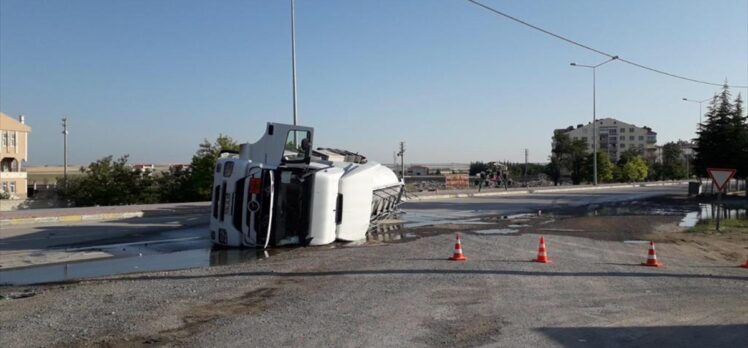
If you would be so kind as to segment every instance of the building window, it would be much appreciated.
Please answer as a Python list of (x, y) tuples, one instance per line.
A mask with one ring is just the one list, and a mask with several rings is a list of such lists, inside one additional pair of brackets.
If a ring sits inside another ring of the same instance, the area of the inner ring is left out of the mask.
[(16, 137), (16, 133), (14, 132), (10, 134), (10, 146), (12, 147), (16, 147), (17, 140)]
[(621, 143), (620, 146), (621, 148), (625, 148), (627, 146), (623, 143)]
[(620, 132), (623, 133), (625, 133), (626, 129), (624, 128), (620, 128)]
[(10, 193), (16, 194), (16, 182), (14, 181), (12, 182), (10, 182), (9, 185)]
[(620, 140), (623, 140), (621, 141), (625, 140), (626, 137), (623, 135), (621, 135), (620, 138)]
[(8, 182), (2, 182), (2, 191), (4, 192), (8, 192)]
[(8, 145), (8, 132), (3, 131), (2, 134), (2, 146), (7, 147)]
[(632, 133), (635, 131), (634, 128), (629, 128), (629, 132)]
[(643, 141), (644, 140), (644, 136), (640, 136), (637, 138), (641, 141)]
[(635, 140), (635, 136), (630, 136), (629, 139), (630, 141), (634, 141)]

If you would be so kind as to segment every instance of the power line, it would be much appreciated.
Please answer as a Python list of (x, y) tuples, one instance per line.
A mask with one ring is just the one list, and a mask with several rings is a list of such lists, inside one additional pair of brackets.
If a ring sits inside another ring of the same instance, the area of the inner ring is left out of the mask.
[[(549, 31), (507, 14), (496, 9), (474, 0), (466, 0), (495, 14), (506, 18), (551, 36), (571, 44), (610, 58), (618, 56), (591, 47), (563, 36)], [(622, 58), (618, 58), (617, 60), (639, 68), (671, 77), (697, 83), (715, 86), (723, 86), (723, 84), (704, 81), (666, 72), (655, 68), (650, 67)], [(748, 86), (734, 85), (728, 85), (728, 87), (741, 88), (748, 89)]]

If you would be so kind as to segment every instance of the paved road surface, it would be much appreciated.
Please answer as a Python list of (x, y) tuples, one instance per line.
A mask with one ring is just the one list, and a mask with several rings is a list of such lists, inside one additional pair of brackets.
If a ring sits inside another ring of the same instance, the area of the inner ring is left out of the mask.
[[(207, 225), (207, 217), (200, 214), (177, 214), (138, 218), (134, 218), (117, 221), (103, 221), (68, 223), (57, 223), (3, 227), (0, 237), (0, 250), (40, 250), (54, 248), (71, 248), (110, 243), (121, 243), (152, 240), (158, 240), (165, 232), (169, 232), (168, 238), (172, 238), (181, 227)], [(506, 214), (518, 212), (532, 212), (541, 209), (546, 209), (640, 199), (661, 195), (683, 193), (686, 186), (668, 186), (664, 187), (639, 187), (578, 192), (571, 192), (516, 195), (493, 197), (446, 199), (404, 203), (403, 208), (408, 220), (409, 215), (449, 217), (457, 218), (462, 216), (496, 214)]]

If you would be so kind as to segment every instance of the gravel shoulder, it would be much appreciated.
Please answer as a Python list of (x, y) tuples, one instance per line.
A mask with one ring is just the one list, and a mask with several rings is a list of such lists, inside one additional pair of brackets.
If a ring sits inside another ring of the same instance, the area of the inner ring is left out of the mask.
[(658, 245), (658, 256), (667, 266), (658, 270), (638, 265), (646, 258), (646, 245), (562, 235), (545, 235), (552, 264), (527, 262), (536, 255), (538, 235), (533, 233), (510, 235), (463, 234), (463, 247), (470, 261), (464, 263), (445, 261), (452, 252), (453, 234), (436, 234), (399, 243), (370, 242), (358, 247), (299, 248), (263, 260), (229, 266), (132, 275), (72, 283), (20, 288), (0, 288), (5, 300), (0, 301), (0, 346), (102, 346), (119, 347), (149, 345), (170, 346), (411, 346), (415, 347), (480, 346), (566, 346), (584, 343), (594, 346), (733, 346), (748, 339), (748, 292), (748, 273), (731, 262), (713, 258), (691, 243)]

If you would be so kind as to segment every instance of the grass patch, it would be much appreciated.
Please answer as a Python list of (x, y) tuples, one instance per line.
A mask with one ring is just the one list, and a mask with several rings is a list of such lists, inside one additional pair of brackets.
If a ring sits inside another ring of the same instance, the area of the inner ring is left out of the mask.
[[(730, 219), (726, 220), (720, 220), (720, 232), (733, 232), (748, 233), (748, 219)], [(689, 229), (688, 232), (699, 233), (716, 233), (716, 220), (703, 220), (698, 222), (695, 226)]]

